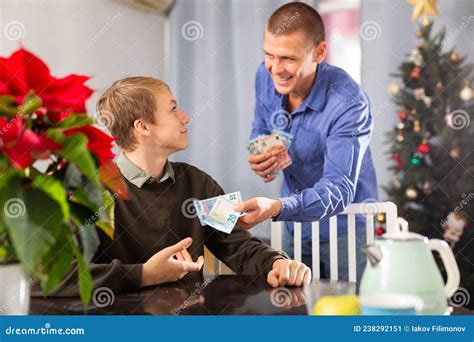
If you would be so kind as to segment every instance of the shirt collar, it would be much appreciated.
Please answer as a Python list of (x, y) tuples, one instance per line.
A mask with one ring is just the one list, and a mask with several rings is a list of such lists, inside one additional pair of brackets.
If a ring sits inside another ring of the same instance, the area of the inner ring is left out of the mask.
[(134, 164), (126, 157), (124, 153), (121, 153), (117, 160), (117, 165), (123, 176), (130, 182), (139, 188), (140, 188), (146, 183), (161, 183), (171, 178), (174, 183), (175, 180), (175, 174), (170, 162), (167, 159), (164, 169), (164, 173), (160, 179), (149, 175), (144, 171)]

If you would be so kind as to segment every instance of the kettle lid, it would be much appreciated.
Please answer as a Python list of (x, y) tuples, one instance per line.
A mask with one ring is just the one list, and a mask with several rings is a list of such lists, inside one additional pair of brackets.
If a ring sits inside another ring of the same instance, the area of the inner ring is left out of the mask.
[(425, 241), (426, 237), (420, 234), (409, 232), (408, 227), (408, 222), (404, 218), (398, 217), (397, 220), (396, 229), (392, 232), (388, 232), (382, 235), (381, 239), (393, 240), (402, 241), (414, 241), (412, 240), (421, 241)]

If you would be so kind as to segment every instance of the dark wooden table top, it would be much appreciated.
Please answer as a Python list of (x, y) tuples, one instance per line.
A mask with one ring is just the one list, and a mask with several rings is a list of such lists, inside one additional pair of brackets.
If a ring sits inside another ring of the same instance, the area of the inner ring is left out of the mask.
[[(236, 275), (222, 275), (217, 276), (190, 278), (185, 282), (169, 283), (135, 292), (113, 294), (110, 290), (105, 288), (96, 290), (88, 310), (88, 314), (93, 315), (306, 315), (307, 311), (305, 303), (306, 299), (302, 288), (295, 288), (273, 289), (266, 282), (265, 278), (261, 277)], [(32, 298), (30, 305), (30, 315), (81, 315), (85, 313), (82, 303), (78, 297), (69, 297), (67, 298)], [(468, 309), (456, 308), (452, 314), (473, 314)], [(330, 286), (335, 281), (323, 280), (313, 280)], [(338, 286), (345, 282), (337, 282)]]

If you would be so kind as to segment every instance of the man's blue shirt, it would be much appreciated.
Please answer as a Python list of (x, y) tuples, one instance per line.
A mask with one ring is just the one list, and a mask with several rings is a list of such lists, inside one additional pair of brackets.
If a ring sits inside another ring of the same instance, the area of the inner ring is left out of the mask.
[[(307, 222), (320, 221), (321, 240), (327, 240), (329, 235), (328, 218), (341, 212), (351, 203), (377, 201), (377, 186), (376, 177), (368, 145), (373, 129), (373, 119), (368, 98), (357, 83), (343, 70), (323, 62), (318, 65), (316, 78), (312, 88), (302, 104), (291, 115), (287, 115), (288, 96), (277, 93), (270, 75), (262, 62), (256, 74), (256, 101), (254, 121), (252, 127), (251, 138), (264, 134), (270, 134), (275, 128), (291, 133), (294, 137), (289, 150), (293, 163), (283, 171), (284, 177), (281, 192), (282, 211), (276, 220), (283, 221)], [(303, 224), (303, 241), (311, 240), (310, 224)], [(347, 227), (346, 219), (342, 218), (338, 226)], [(363, 218), (357, 218), (357, 228), (360, 228)], [(346, 229), (338, 229), (339, 234), (344, 234)], [(291, 222), (288, 229), (292, 229)]]

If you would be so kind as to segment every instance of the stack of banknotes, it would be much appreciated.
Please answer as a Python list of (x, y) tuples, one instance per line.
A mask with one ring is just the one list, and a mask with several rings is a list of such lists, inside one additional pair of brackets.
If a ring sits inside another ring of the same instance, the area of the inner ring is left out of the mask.
[(230, 234), (236, 224), (239, 217), (245, 215), (245, 213), (237, 212), (234, 210), (234, 206), (242, 201), (241, 192), (234, 192), (227, 194), (207, 199), (193, 201), (196, 212), (202, 226), (208, 225), (220, 231)]
[(292, 164), (292, 160), (288, 153), (288, 150), (293, 138), (292, 134), (282, 131), (278, 130), (274, 130), (270, 135), (260, 135), (257, 137), (248, 141), (247, 148), (251, 154), (262, 154), (268, 152), (273, 156), (277, 157), (278, 167), (271, 174), (276, 174), (280, 172), (287, 167)]

